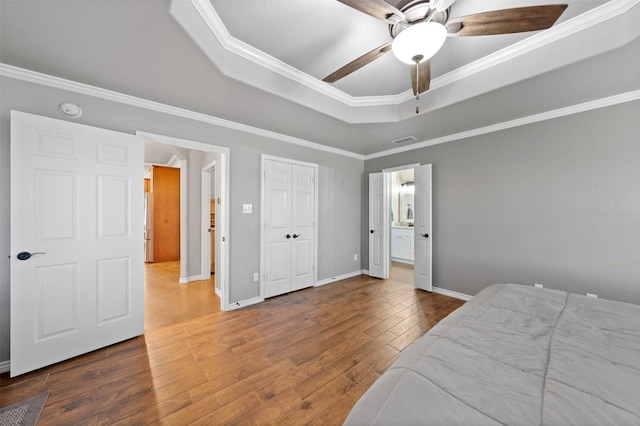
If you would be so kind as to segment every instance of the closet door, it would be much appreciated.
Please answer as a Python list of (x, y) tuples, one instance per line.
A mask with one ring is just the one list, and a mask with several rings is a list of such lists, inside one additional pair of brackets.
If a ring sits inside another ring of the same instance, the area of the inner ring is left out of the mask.
[(311, 167), (292, 165), (292, 210), (291, 219), (292, 241), (292, 290), (298, 290), (313, 285), (313, 264), (314, 242), (315, 206), (314, 169)]
[(315, 233), (315, 168), (299, 164), (265, 159), (263, 190), (264, 197), (263, 216), (264, 243), (263, 248), (263, 269), (264, 297), (270, 297), (314, 285)]
[(292, 291), (291, 274), (291, 241), (292, 237), (291, 224), (291, 164), (268, 160), (266, 163), (264, 181), (264, 223), (265, 239), (264, 250), (265, 274), (264, 297), (270, 297)]

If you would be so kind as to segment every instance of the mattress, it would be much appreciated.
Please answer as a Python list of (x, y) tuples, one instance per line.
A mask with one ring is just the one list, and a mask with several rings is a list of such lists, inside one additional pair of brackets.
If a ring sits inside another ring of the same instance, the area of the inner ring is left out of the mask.
[(640, 305), (591, 298), (564, 292), (514, 284), (497, 284), (486, 288), (403, 351), (399, 357), (359, 400), (345, 421), (347, 425), (375, 424), (384, 425), (495, 425), (499, 424), (518, 425), (592, 425), (640, 425)]

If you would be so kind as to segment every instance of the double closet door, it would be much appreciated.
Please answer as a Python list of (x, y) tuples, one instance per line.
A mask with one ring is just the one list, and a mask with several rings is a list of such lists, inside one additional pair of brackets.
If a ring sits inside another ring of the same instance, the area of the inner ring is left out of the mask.
[(285, 160), (263, 159), (264, 174), (263, 178), (264, 204), (262, 213), (264, 238), (263, 249), (263, 297), (270, 297), (312, 286), (314, 282), (314, 263), (316, 246), (315, 235), (316, 218), (315, 191), (317, 167), (296, 162), (289, 162)]

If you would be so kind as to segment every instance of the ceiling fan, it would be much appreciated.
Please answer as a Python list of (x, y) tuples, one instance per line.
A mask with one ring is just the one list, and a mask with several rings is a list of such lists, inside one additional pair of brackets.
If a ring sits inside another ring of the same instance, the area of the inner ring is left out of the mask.
[(567, 7), (567, 4), (557, 4), (522, 7), (490, 11), (449, 19), (450, 6), (455, 0), (414, 0), (399, 9), (383, 0), (337, 0), (344, 4), (389, 24), (389, 30), (392, 40), (368, 52), (325, 77), (323, 81), (332, 83), (354, 72), (392, 50), (399, 60), (411, 65), (411, 83), (414, 95), (419, 99), (419, 94), (428, 90), (430, 83), (430, 59), (442, 46), (447, 36), (472, 36), (505, 34), (541, 30), (549, 28), (554, 24)]

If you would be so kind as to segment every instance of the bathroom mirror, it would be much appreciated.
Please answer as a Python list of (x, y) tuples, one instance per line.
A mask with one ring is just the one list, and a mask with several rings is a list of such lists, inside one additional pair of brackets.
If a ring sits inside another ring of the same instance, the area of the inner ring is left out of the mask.
[(399, 199), (399, 207), (401, 222), (404, 222), (408, 224), (413, 224), (414, 220), (415, 209), (414, 204), (414, 196), (413, 192), (401, 192)]

